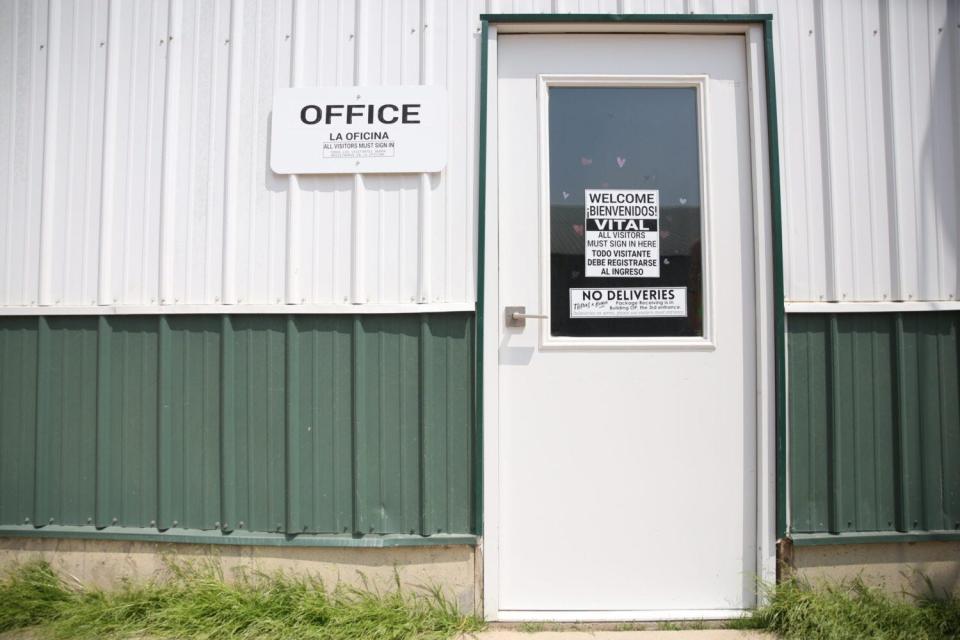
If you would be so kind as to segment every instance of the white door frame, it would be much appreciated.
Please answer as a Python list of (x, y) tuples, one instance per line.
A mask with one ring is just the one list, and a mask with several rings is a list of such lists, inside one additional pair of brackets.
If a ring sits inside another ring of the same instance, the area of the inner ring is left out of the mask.
[[(757, 361), (756, 423), (757, 427), (757, 578), (770, 583), (776, 578), (776, 421), (777, 407), (776, 388), (775, 281), (772, 225), (773, 215), (767, 129), (764, 35), (763, 16), (744, 16), (744, 22), (703, 21), (699, 22), (619, 21), (615, 19), (577, 22), (578, 16), (565, 16), (567, 21), (558, 21), (559, 15), (542, 22), (497, 21), (498, 16), (484, 16), (486, 64), (485, 68), (486, 120), (481, 123), (485, 157), (481, 212), (481, 302), (478, 306), (482, 340), (478, 347), (483, 363), (481, 378), (482, 428), (483, 507), (482, 572), (484, 616), (490, 621), (528, 619), (523, 615), (500, 610), (498, 573), (499, 487), (499, 389), (498, 340), (501, 322), (498, 278), (499, 264), (498, 237), (499, 230), (498, 185), (497, 37), (501, 33), (622, 33), (743, 34), (746, 43), (749, 107), (756, 293)], [(627, 612), (603, 614), (605, 620), (667, 619), (716, 616), (717, 612), (657, 612), (637, 613)], [(583, 614), (552, 613), (553, 620), (583, 620)], [(703, 534), (709, 540), (709, 528)]]

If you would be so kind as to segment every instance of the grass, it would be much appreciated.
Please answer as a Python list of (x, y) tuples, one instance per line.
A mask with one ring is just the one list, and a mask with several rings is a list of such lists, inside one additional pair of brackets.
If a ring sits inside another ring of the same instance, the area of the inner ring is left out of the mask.
[(411, 594), (398, 588), (385, 593), (342, 586), (328, 592), (318, 580), (280, 574), (241, 574), (229, 585), (211, 564), (169, 564), (170, 576), (143, 584), (128, 583), (110, 592), (67, 585), (46, 563), (37, 561), (14, 567), (0, 583), (0, 632), (29, 627), (37, 638), (196, 638), (206, 640), (265, 639), (329, 640), (368, 639), (373, 640), (444, 639), (479, 630), (484, 626), (481, 619), (464, 615), (437, 588)]
[[(437, 589), (410, 592), (398, 589), (385, 592), (341, 586), (329, 592), (318, 580), (281, 574), (244, 573), (228, 584), (213, 564), (169, 563), (169, 576), (142, 584), (125, 583), (115, 590), (103, 591), (65, 583), (46, 562), (34, 561), (13, 568), (0, 578), (0, 633), (27, 628), (33, 638), (113, 639), (139, 637), (217, 640), (266, 639), (291, 640), (404, 640), (411, 639), (440, 640), (484, 629), (481, 619), (464, 615)], [(943, 640), (960, 638), (960, 598), (935, 594), (929, 584), (927, 593), (907, 600), (894, 598), (857, 580), (838, 584), (813, 586), (796, 579), (766, 589), (766, 604), (747, 617), (729, 622), (728, 628), (767, 630), (786, 640)], [(521, 631), (536, 632), (548, 628), (539, 622), (519, 626)], [(659, 625), (659, 629), (692, 628), (703, 625)]]
[(943, 640), (960, 638), (960, 598), (946, 594), (935, 594), (929, 583), (927, 594), (898, 599), (865, 584), (859, 579), (837, 584), (812, 586), (796, 578), (766, 589), (767, 603), (747, 617), (731, 621), (727, 627), (738, 629), (758, 629), (773, 632), (785, 640)]
[(667, 631), (703, 630), (708, 628), (705, 622), (701, 620), (694, 620), (690, 621), (667, 621), (657, 622), (656, 630)]
[(34, 626), (54, 618), (59, 610), (71, 600), (72, 595), (46, 563), (35, 562), (20, 566), (14, 571), (0, 579), (0, 632)]

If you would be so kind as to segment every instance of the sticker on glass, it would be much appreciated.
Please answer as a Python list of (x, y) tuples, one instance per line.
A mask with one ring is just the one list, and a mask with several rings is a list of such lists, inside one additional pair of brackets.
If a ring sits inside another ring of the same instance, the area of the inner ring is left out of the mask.
[(651, 317), (687, 317), (687, 287), (641, 287), (639, 288), (570, 288), (570, 318), (628, 318)]
[(658, 278), (660, 269), (659, 242), (659, 190), (617, 189), (585, 189), (585, 273), (586, 277)]

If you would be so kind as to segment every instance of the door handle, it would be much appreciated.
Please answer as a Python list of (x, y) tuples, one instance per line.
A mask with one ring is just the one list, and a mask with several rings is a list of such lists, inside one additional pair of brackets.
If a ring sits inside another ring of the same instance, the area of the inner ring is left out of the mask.
[(505, 323), (507, 327), (517, 327), (522, 328), (526, 326), (526, 319), (547, 319), (549, 316), (542, 314), (526, 314), (526, 306), (507, 306), (505, 309)]

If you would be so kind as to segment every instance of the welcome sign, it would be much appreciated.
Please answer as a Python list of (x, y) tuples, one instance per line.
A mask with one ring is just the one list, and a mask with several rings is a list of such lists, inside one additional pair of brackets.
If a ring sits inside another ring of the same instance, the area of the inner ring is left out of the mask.
[(274, 172), (284, 174), (380, 173), (421, 173), (442, 171), (447, 161), (448, 110), (446, 90), (441, 87), (417, 85), (390, 87), (350, 87), (288, 88), (278, 90), (274, 98), (272, 119), (271, 167)]
[(659, 278), (659, 215), (660, 211), (659, 190), (621, 189), (585, 189), (585, 272), (587, 277)]

